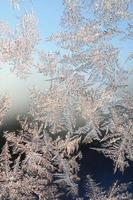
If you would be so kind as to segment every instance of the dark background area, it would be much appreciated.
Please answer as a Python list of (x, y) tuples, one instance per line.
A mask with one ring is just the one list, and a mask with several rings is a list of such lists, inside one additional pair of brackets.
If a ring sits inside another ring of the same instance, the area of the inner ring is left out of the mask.
[(89, 145), (82, 145), (81, 149), (83, 156), (80, 165), (80, 176), (81, 180), (79, 184), (80, 192), (80, 193), (82, 196), (85, 192), (85, 188), (84, 187), (86, 179), (86, 175), (88, 174), (92, 175), (92, 179), (93, 177), (95, 181), (100, 184), (103, 189), (107, 190), (114, 182), (118, 180), (119, 183), (125, 183), (132, 182), (131, 186), (130, 186), (129, 190), (133, 193), (133, 162), (130, 162), (130, 166), (129, 167), (125, 169), (124, 173), (122, 173), (119, 171), (117, 171), (114, 175), (114, 168), (113, 163), (111, 159), (105, 157), (102, 153), (98, 153), (97, 151), (93, 150), (91, 150)]

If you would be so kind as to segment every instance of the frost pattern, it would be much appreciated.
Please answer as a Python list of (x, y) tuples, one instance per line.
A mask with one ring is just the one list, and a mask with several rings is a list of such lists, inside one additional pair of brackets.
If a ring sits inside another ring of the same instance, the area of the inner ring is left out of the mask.
[(10, 64), (12, 66), (11, 70), (16, 72), (16, 74), (20, 77), (25, 78), (28, 74), (30, 70), (34, 65), (34, 60), (33, 55), (35, 55), (36, 47), (39, 41), (39, 34), (37, 28), (37, 20), (33, 13), (29, 13), (31, 14), (25, 14), (21, 19), (15, 31), (12, 31), (8, 24), (1, 22), (2, 28), (0, 32), (0, 60), (1, 62)]
[[(118, 170), (124, 172), (125, 168), (129, 166), (129, 161), (133, 161), (133, 106), (132, 95), (128, 90), (128, 73), (120, 66), (119, 59), (119, 48), (113, 46), (112, 39), (116, 37), (127, 39), (132, 39), (132, 28), (131, 21), (132, 17), (129, 12), (130, 0), (89, 1), (83, 0), (63, 0), (64, 12), (61, 23), (63, 29), (58, 33), (52, 34), (47, 40), (57, 43), (60, 48), (59, 52), (53, 52), (49, 53), (44, 50), (38, 50), (37, 46), (40, 40), (39, 33), (37, 26), (38, 22), (33, 13), (27, 13), (21, 18), (19, 23), (16, 27), (15, 32), (6, 22), (0, 21), (0, 61), (11, 65), (12, 71), (16, 73), (18, 77), (25, 78), (32, 71), (33, 67), (49, 82), (49, 88), (40, 91), (37, 87), (30, 89), (31, 97), (29, 117), (19, 117), (18, 120), (21, 124), (21, 130), (14, 132), (5, 132), (4, 137), (6, 141), (2, 149), (0, 156), (0, 199), (20, 200), (27, 200), (39, 198), (40, 200), (49, 199), (61, 199), (67, 194), (68, 198), (79, 200), (85, 199), (79, 196), (79, 192), (78, 188), (79, 180), (78, 173), (80, 169), (79, 162), (82, 156), (80, 149), (80, 145), (85, 143), (91, 146), (94, 142), (98, 142), (101, 146), (93, 148), (113, 160), (114, 164), (114, 173)], [(88, 183), (87, 187), (86, 198), (91, 199), (107, 200), (133, 199), (133, 197), (127, 191), (126, 184), (114, 184), (109, 191), (105, 191), (95, 183), (96, 182), (88, 175)], [(0, 98), (0, 124), (7, 110), (8, 104), (5, 98)], [(122, 32), (118, 24), (123, 18), (128, 27), (126, 33)], [(11, 1), (14, 7), (18, 8), (20, 1)], [(87, 14), (83, 12), (87, 9)], [(132, 59), (132, 55), (128, 57)], [(92, 17), (90, 20), (90, 13)]]

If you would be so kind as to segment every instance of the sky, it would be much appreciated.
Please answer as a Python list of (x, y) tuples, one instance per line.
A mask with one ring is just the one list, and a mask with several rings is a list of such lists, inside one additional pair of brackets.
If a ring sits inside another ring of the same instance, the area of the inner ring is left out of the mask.
[[(34, 4), (33, 2), (32, 4), (27, 0), (24, 3), (20, 4), (20, 10), (14, 10), (8, 0), (1, 0), (0, 13), (0, 21), (6, 21), (14, 28), (19, 21), (19, 17), (26, 11), (33, 11), (34, 9), (34, 12), (37, 16), (39, 20), (38, 24), (38, 28), (40, 32), (42, 38), (47, 38), (49, 36), (54, 32), (57, 32), (59, 29), (60, 18), (62, 14), (62, 1), (60, 0), (52, 1), (54, 0), (34, 0)], [(0, 70), (0, 94), (4, 95), (5, 94), (9, 95), (11, 98), (11, 103), (13, 106), (10, 113), (13, 112), (13, 113), (18, 112), (22, 112), (27, 108), (28, 100), (28, 94), (29, 96), (28, 88), (33, 85), (34, 86), (35, 85), (40, 88), (45, 87), (47, 87), (47, 83), (48, 82), (44, 81), (44, 77), (39, 74), (35, 73), (33, 74), (26, 80), (19, 79), (15, 74), (11, 73), (8, 66), (4, 64)], [(46, 42), (45, 39), (41, 41), (41, 48), (42, 48), (46, 51), (52, 51), (53, 49), (57, 49), (58, 51), (57, 47), (49, 42)]]
[[(12, 8), (11, 3), (10, 5), (9, 0), (1, 0), (0, 3), (0, 20), (3, 21), (7, 21), (14, 29), (18, 21), (20, 16), (26, 12), (24, 11), (30, 11), (34, 10), (34, 12), (37, 16), (39, 20), (38, 27), (42, 38), (46, 38), (51, 35), (51, 34), (59, 31), (60, 29), (60, 20), (63, 13), (63, 9), (62, 0), (33, 0), (33, 4), (29, 2), (31, 1), (25, 0), (24, 3), (20, 4), (20, 10), (16, 10)], [(28, 88), (33, 85), (37, 85), (39, 88), (43, 87), (47, 87), (47, 83), (45, 82), (44, 77), (43, 77), (36, 73), (32, 74), (26, 81), (18, 78), (14, 74), (9, 71), (9, 67), (5, 64), (2, 70), (0, 70), (0, 93), (2, 94), (7, 93), (11, 98), (13, 106), (12, 108), (12, 112), (15, 112), (19, 110), (20, 112), (24, 110), (25, 105), (29, 104), (28, 103), (28, 94), (29, 96)], [(123, 67), (130, 70), (133, 66), (131, 62), (125, 63), (125, 58), (127, 57), (129, 50), (130, 52), (133, 48), (133, 42), (129, 41), (124, 41), (122, 40), (118, 42), (118, 41), (119, 40), (115, 39), (112, 41), (113, 45), (121, 48), (120, 55), (120, 62)], [(58, 47), (57, 47), (53, 44), (49, 42), (46, 42), (45, 39), (41, 41), (41, 48), (42, 48), (46, 51), (58, 50)], [(121, 24), (121, 28), (123, 26), (124, 28), (124, 24)], [(131, 11), (133, 11), (133, 8), (131, 8)]]

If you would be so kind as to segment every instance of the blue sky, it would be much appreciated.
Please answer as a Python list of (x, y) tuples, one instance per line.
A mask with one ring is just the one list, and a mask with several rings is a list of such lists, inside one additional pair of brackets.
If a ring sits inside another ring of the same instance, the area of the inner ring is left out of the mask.
[[(33, 0), (33, 3), (30, 3), (30, 0), (25, 0), (23, 4), (22, 2), (20, 5), (20, 9), (18, 10), (13, 9), (10, 3), (9, 4), (9, 0), (1, 0), (0, 13), (0, 20), (7, 21), (14, 29), (18, 21), (20, 16), (22, 16), (25, 12), (26, 11), (28, 12), (33, 11), (37, 16), (39, 20), (38, 28), (42, 36), (42, 37), (46, 38), (47, 37), (54, 32), (57, 32), (59, 29), (60, 17), (61, 19), (63, 9), (62, 2), (62, 0)], [(45, 45), (46, 50), (52, 51), (51, 47), (52, 48), (51, 44)]]
[[(25, 11), (30, 11), (34, 10), (34, 11), (37, 16), (39, 20), (39, 22), (38, 27), (42, 37), (43, 38), (45, 39), (53, 33), (58, 32), (60, 29), (60, 21), (63, 11), (63, 7), (62, 0), (32, 0), (32, 4), (31, 5), (30, 0), (25, 0), (23, 4), (22, 2), (20, 5), (20, 10), (16, 10), (12, 8), (11, 3), (10, 5), (9, 0), (1, 0), (0, 13), (0, 20), (7, 21), (14, 29), (19, 20), (19, 18)], [(113, 42), (114, 45), (121, 48), (121, 52), (120, 57), (121, 64), (123, 64), (125, 59), (130, 51), (132, 51), (133, 47), (133, 42), (130, 41), (132, 40), (122, 41), (124, 40), (119, 41), (116, 39), (114, 39)], [(45, 49), (47, 51), (51, 51), (56, 48), (57, 48), (55, 45), (50, 42), (47, 42), (44, 40), (41, 43), (41, 47)], [(121, 28), (125, 27), (125, 23), (121, 23)], [(130, 9), (131, 11), (132, 13), (133, 11), (133, 3)], [(128, 63), (130, 67), (130, 65), (132, 64)]]
[[(30, 11), (34, 10), (34, 12), (37, 16), (39, 20), (39, 22), (38, 27), (41, 34), (42, 38), (47, 38), (49, 36), (53, 33), (58, 32), (60, 29), (60, 20), (63, 13), (63, 9), (62, 0), (32, 0), (34, 4), (31, 4), (29, 0), (25, 0), (20, 6), (20, 10), (16, 10), (12, 8), (11, 3), (10, 5), (9, 0), (1, 0), (0, 3), (0, 20), (5, 21), (6, 21), (14, 28), (19, 21), (19, 17), (26, 11)], [(27, 102), (28, 90), (29, 85), (36, 85), (39, 87), (46, 86), (46, 82), (45, 82), (43, 77), (42, 77), (38, 74), (34, 74), (26, 81), (21, 80), (17, 78), (14, 74), (10, 73), (10, 72), (7, 66), (5, 65), (3, 70), (0, 70), (0, 93), (4, 93), (5, 92), (11, 96), (14, 107), (13, 109), (18, 109), (18, 107), (23, 107), (22, 105), (26, 104)], [(133, 50), (133, 41), (122, 41), (124, 40), (119, 41), (115, 38), (114, 40), (113, 38), (113, 43), (116, 47), (120, 47), (121, 48), (120, 55), (120, 62), (122, 66), (126, 69), (131, 68), (133, 67), (132, 62), (125, 63), (125, 58), (127, 57), (128, 53), (129, 52)], [(41, 48), (42, 48), (46, 51), (51, 51), (54, 49), (58, 50), (58, 47), (57, 47), (53, 44), (49, 42), (46, 42), (45, 39), (41, 41)], [(121, 23), (121, 28), (125, 27), (124, 23)], [(132, 12), (133, 10), (133, 6), (130, 8)]]
[[(54, 32), (57, 32), (59, 29), (60, 18), (62, 14), (62, 1), (60, 0), (34, 0), (34, 3), (32, 4), (27, 0), (23, 3), (20, 6), (20, 10), (14, 10), (8, 0), (1, 0), (0, 13), (0, 20), (3, 21), (7, 21), (13, 29), (19, 21), (19, 17), (24, 13), (25, 13), (25, 7), (27, 12), (30, 11), (34, 10), (34, 12), (37, 16), (39, 20), (39, 22), (38, 27), (41, 34), (42, 38), (46, 38), (47, 37)], [(10, 110), (13, 112), (20, 111), (20, 113), (28, 102), (28, 88), (33, 85), (37, 85), (40, 89), (43, 85), (43, 87), (47, 87), (47, 82), (44, 81), (44, 77), (38, 74), (33, 74), (26, 80), (28, 81), (18, 79), (13, 73), (10, 73), (8, 65), (4, 65), (2, 70), (0, 70), (0, 94), (5, 94), (5, 93), (11, 97), (11, 103), (13, 104), (13, 108)], [(56, 48), (54, 44), (48, 43), (44, 39), (41, 44), (41, 48), (42, 48), (46, 51), (51, 51)]]

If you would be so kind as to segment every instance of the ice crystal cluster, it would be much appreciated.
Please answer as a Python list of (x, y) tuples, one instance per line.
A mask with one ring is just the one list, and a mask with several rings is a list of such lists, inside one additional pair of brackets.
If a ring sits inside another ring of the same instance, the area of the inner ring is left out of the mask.
[[(128, 72), (120, 65), (119, 58), (119, 53), (120, 49), (113, 45), (112, 40), (116, 37), (119, 39), (133, 39), (132, 23), (133, 17), (129, 11), (132, 4), (131, 0), (63, 0), (64, 12), (61, 21), (61, 31), (58, 33), (53, 33), (47, 40), (56, 43), (60, 48), (60, 52), (53, 52), (49, 53), (42, 49), (38, 49), (40, 38), (39, 32), (37, 28), (38, 22), (33, 13), (25, 13), (14, 31), (6, 22), (0, 21), (0, 62), (7, 63), (11, 66), (11, 71), (15, 72), (19, 78), (26, 78), (34, 67), (49, 83), (49, 87), (44, 90), (33, 88), (30, 91), (30, 110), (27, 116), (19, 116), (18, 119), (21, 125), (21, 129), (14, 132), (4, 132), (5, 143), (1, 151), (0, 158), (0, 200), (31, 200), (29, 199), (49, 200), (66, 199), (64, 198), (79, 200), (89, 199), (94, 200), (128, 200), (133, 199), (133, 195), (128, 192), (128, 184), (116, 182), (108, 191), (104, 191), (92, 178), (90, 174), (86, 178), (86, 193), (84, 197), (79, 195), (79, 180), (80, 160), (82, 156), (80, 150), (80, 146), (84, 144), (93, 144), (93, 142), (99, 142), (100, 146), (92, 148), (113, 160), (114, 166), (114, 173), (118, 170), (123, 172), (133, 159), (133, 100), (132, 95), (128, 89)], [(0, 124), (8, 107), (6, 99), (0, 98)], [(121, 29), (120, 23), (123, 20), (127, 25), (127, 31)], [(15, 8), (18, 8), (20, 1), (10, 1)], [(130, 52), (128, 59), (132, 60), (133, 52)]]

